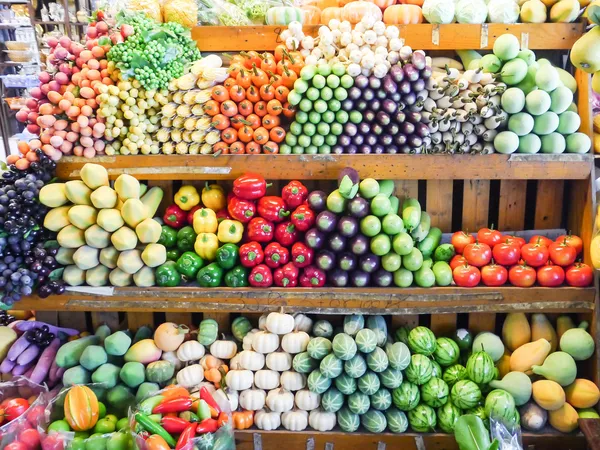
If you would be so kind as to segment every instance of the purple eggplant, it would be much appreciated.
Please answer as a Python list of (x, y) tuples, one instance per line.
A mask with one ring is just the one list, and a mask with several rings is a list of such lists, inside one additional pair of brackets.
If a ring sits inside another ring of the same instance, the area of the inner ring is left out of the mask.
[(416, 95), (414, 92), (410, 92), (403, 97), (404, 103), (409, 106), (413, 105), (415, 104), (417, 100)]
[(422, 112), (424, 108), (423, 107), (423, 103), (418, 101), (415, 104), (411, 105), (408, 109), (408, 111), (413, 112)]
[(355, 85), (356, 86), (354, 86), (348, 90), (348, 99), (355, 100), (357, 100), (361, 98), (362, 94), (362, 92), (360, 88)]
[(406, 121), (406, 114), (404, 111), (400, 110), (396, 112), (393, 118), (393, 122), (400, 124)]
[[(399, 83), (403, 81), (405, 76), (404, 72), (401, 66), (399, 65), (394, 65), (390, 70), (389, 74), (395, 83)], [(355, 82), (355, 86), (358, 79), (358, 76)]]
[(388, 99), (388, 94), (383, 90), (380, 90), (376, 91), (376, 99), (378, 99), (381, 101), (386, 99), (387, 97)]
[(369, 101), (373, 100), (375, 97), (375, 93), (372, 89), (368, 88), (364, 88), (362, 92), (362, 99)]
[(398, 87), (392, 76), (388, 74), (383, 79), (382, 86), (385, 93), (390, 95), (395, 93), (398, 91)]
[(414, 148), (421, 147), (423, 144), (422, 138), (418, 136), (414, 134), (408, 137), (408, 144), (412, 147)]
[(319, 249), (323, 247), (325, 243), (325, 236), (319, 229), (313, 228), (306, 232), (305, 237), (305, 242), (307, 246), (313, 249)]
[(410, 145), (406, 144), (403, 144), (405, 145), (401, 145), (399, 149), (400, 153), (406, 154), (410, 154), (415, 152), (414, 151), (413, 149)]
[(422, 123), (419, 123), (415, 125), (415, 132), (419, 137), (424, 138), (430, 136), (430, 132), (429, 128), (426, 124)]
[(399, 151), (397, 146), (395, 145), (388, 145), (390, 146), (386, 146), (386, 153), (389, 154), (397, 154), (398, 152)]
[(345, 253), (341, 254), (338, 260), (338, 268), (345, 271), (351, 271), (356, 269), (357, 263), (356, 257), (352, 254), (347, 252), (343, 252)]
[(365, 122), (360, 122), (362, 123), (358, 124), (358, 133), (363, 135), (368, 134), (371, 130), (371, 128), (369, 124)]
[(307, 199), (309, 205), (313, 210), (317, 212), (322, 211), (326, 208), (326, 204), (327, 194), (320, 190), (315, 190), (317, 191), (312, 191), (309, 195)]
[(340, 269), (335, 269), (327, 273), (327, 278), (330, 283), (333, 287), (346, 287), (349, 281), (348, 272)]
[(344, 100), (341, 105), (341, 108), (343, 111), (350, 112), (354, 110), (354, 101), (348, 98)]
[(426, 57), (424, 52), (419, 50), (416, 51), (411, 54), (411, 60), (412, 64), (417, 70), (421, 70), (425, 68), (426, 66)]
[(352, 138), (352, 142), (350, 142), (354, 145), (359, 146), (364, 144), (364, 135), (362, 134), (358, 134)]
[(425, 80), (421, 78), (420, 78), (411, 83), (412, 89), (414, 92), (418, 92), (424, 90), (425, 88)]
[(366, 253), (359, 258), (359, 263), (358, 263), (360, 270), (368, 273), (372, 273), (379, 269), (380, 265), (380, 258), (376, 255), (372, 253)]
[(373, 153), (376, 154), (381, 154), (385, 153), (385, 148), (384, 146), (380, 144), (377, 144), (373, 146)]
[(393, 101), (389, 99), (387, 99), (383, 101), (381, 105), (384, 112), (389, 114), (393, 114), (397, 111), (398, 107), (398, 105)]
[(416, 81), (420, 76), (419, 70), (412, 64), (407, 64), (403, 66), (403, 70), (407, 80), (413, 82), (411, 81)]
[(349, 242), (349, 248), (352, 253), (356, 255), (363, 255), (369, 251), (370, 244), (370, 240), (365, 236), (361, 234), (358, 234), (352, 238)]
[(365, 144), (363, 145), (366, 145), (370, 147), (375, 145), (376, 143), (377, 145), (377, 139), (378, 139), (376, 134), (368, 134), (365, 138)]
[(409, 80), (403, 80), (399, 85), (399, 92), (404, 95), (405, 95), (411, 92), (412, 88), (412, 86)]
[(378, 90), (381, 86), (381, 79), (378, 78), (374, 76), (370, 76), (369, 79), (369, 85), (371, 89)]
[(370, 128), (371, 134), (378, 136), (384, 133), (384, 129), (380, 124), (376, 123), (375, 123), (371, 125), (371, 130)]
[(405, 134), (401, 133), (398, 133), (394, 135), (394, 144), (398, 146), (401, 146), (407, 143), (407, 138)]
[(406, 121), (401, 126), (401, 132), (408, 136), (414, 133), (415, 129), (415, 125), (413, 123)]
[(388, 272), (383, 269), (380, 269), (372, 275), (373, 284), (379, 287), (388, 287), (392, 285), (393, 281), (393, 277), (392, 273)]
[(430, 66), (426, 66), (425, 68), (420, 71), (421, 78), (428, 79), (432, 76), (432, 69)]
[(420, 113), (416, 112), (407, 112), (406, 115), (406, 119), (413, 124), (416, 124), (414, 125), (421, 123), (422, 117), (422, 115)]
[(393, 142), (393, 136), (389, 134), (383, 134), (379, 136), (378, 141), (380, 145), (382, 145), (387, 146), (392, 144)]
[(416, 95), (415, 93), (418, 102), (423, 102), (428, 98), (428, 94), (429, 95), (427, 90), (423, 90), (419, 91), (416, 91)]
[(374, 111), (379, 111), (379, 110), (381, 107), (381, 100), (376, 98), (376, 99), (371, 100), (369, 103), (369, 108)]
[(368, 102), (365, 100), (360, 100), (356, 102), (355, 105), (356, 110), (362, 112), (367, 110), (368, 106)]
[(322, 270), (327, 271), (331, 270), (335, 268), (335, 254), (328, 250), (322, 250), (317, 253), (315, 260), (315, 264)]
[(370, 154), (372, 153), (372, 149), (370, 145), (364, 144), (363, 145), (359, 147), (358, 151), (362, 154)]
[[(354, 187), (358, 192), (358, 185), (360, 182), (360, 177), (357, 171), (350, 167), (344, 167), (340, 172), (338, 176), (338, 183), (339, 187), (345, 194), (350, 192)], [(348, 187), (348, 192), (343, 191)]]
[(347, 239), (339, 233), (336, 232), (329, 235), (327, 239), (328, 243), (328, 248), (336, 254), (343, 251), (346, 247)]
[(379, 111), (376, 116), (376, 121), (382, 126), (387, 126), (391, 121), (391, 120), (390, 116), (386, 113), (382, 111)]
[(397, 104), (401, 101), (402, 96), (400, 92), (395, 92), (389, 96), (390, 99)]
[(362, 89), (366, 88), (369, 84), (369, 78), (363, 75), (360, 75), (355, 78), (354, 82), (354, 86), (360, 89)]
[(316, 220), (316, 226), (318, 230), (324, 233), (328, 233), (332, 232), (335, 228), (337, 223), (337, 217), (335, 213), (328, 211), (323, 211), (317, 215)]
[(343, 134), (338, 137), (338, 139), (337, 143), (340, 145), (345, 147), (346, 146), (350, 145), (352, 142), (352, 138), (350, 138), (350, 136)]
[[(343, 154), (344, 152), (344, 148), (342, 145), (338, 144), (337, 144), (336, 145), (332, 147), (332, 153), (335, 154)], [(339, 141), (339, 138), (338, 139)]]
[(353, 217), (358, 218), (362, 218), (369, 214), (370, 207), (369, 206), (369, 202), (365, 199), (361, 197), (356, 197), (348, 202), (347, 206), (347, 210)]
[(357, 134), (358, 130), (357, 126), (354, 124), (350, 122), (349, 122), (344, 125), (344, 130), (345, 134), (351, 137), (355, 136)]
[(365, 287), (369, 286), (370, 282), (370, 275), (367, 273), (361, 270), (355, 270), (350, 274), (350, 278), (351, 284), (355, 287)]
[(376, 114), (375, 112), (371, 110), (368, 110), (363, 113), (363, 118), (364, 122), (363, 123), (367, 122), (368, 123), (372, 122), (375, 120)]
[(345, 153), (350, 154), (354, 154), (358, 153), (358, 148), (356, 145), (352, 144), (345, 148)]
[(399, 132), (399, 125), (394, 122), (396, 121), (394, 121), (387, 126), (386, 129), (387, 133), (393, 136)]
[(342, 216), (338, 222), (337, 227), (338, 232), (343, 236), (347, 238), (351, 238), (358, 232), (359, 226), (356, 218), (349, 216)]

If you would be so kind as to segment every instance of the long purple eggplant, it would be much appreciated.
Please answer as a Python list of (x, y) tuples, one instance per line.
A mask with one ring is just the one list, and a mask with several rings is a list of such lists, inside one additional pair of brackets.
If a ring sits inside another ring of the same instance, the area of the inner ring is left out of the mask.
[(16, 365), (13, 369), (11, 373), (15, 376), (20, 376), (25, 374), (34, 364), (35, 363), (31, 362), (30, 363), (23, 365)]
[(56, 375), (59, 368), (57, 364), (56, 363), (56, 359), (54, 359), (51, 363), (50, 368), (48, 374), (48, 379), (52, 382), (53, 382), (57, 381), (58, 377), (57, 375)]
[(43, 326), (48, 326), (49, 332), (58, 336), (59, 333), (63, 333), (69, 336), (74, 336), (79, 334), (79, 331), (74, 329), (69, 328), (57, 327), (43, 322), (37, 321), (23, 321), (18, 324), (16, 328), (20, 331), (25, 332), (34, 329), (40, 328)]
[(52, 363), (55, 359), (56, 354), (60, 346), (60, 339), (56, 338), (55, 337), (49, 346), (47, 346), (41, 354), (35, 367), (30, 377), (32, 381), (39, 384), (43, 382), (48, 375), (51, 367)]
[(31, 344), (25, 351), (20, 354), (16, 361), (18, 365), (24, 365), (34, 361), (39, 354), (40, 354), (40, 350), (39, 346), (35, 344)]
[(11, 361), (7, 358), (6, 357), (0, 365), (0, 373), (5, 374), (7, 374), (11, 372), (16, 365), (16, 363), (12, 361)]
[(27, 340), (25, 333), (24, 333), (15, 341), (8, 352), (7, 357), (10, 361), (16, 362), (17, 358), (32, 344)]

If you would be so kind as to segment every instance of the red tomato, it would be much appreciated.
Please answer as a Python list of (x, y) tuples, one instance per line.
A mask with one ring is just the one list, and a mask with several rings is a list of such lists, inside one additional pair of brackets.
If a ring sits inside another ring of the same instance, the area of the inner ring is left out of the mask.
[(517, 246), (519, 249), (524, 245), (526, 244), (526, 240), (518, 236), (506, 235), (504, 236), (503, 237), (503, 241), (509, 244), (513, 244)]
[(525, 263), (533, 267), (539, 267), (547, 263), (549, 258), (549, 251), (548, 247), (540, 243), (533, 243), (529, 243), (524, 245), (521, 249), (521, 256)]
[(452, 270), (461, 265), (464, 265), (468, 264), (467, 260), (461, 255), (456, 254), (451, 260), (449, 264)]
[(41, 424), (45, 413), (44, 406), (40, 405), (36, 405), (29, 410), (27, 414), (27, 420), (31, 426), (35, 427), (40, 424)]
[(496, 230), (489, 228), (483, 228), (478, 231), (477, 235), (477, 239), (480, 243), (484, 243), (493, 248), (494, 246), (502, 241), (502, 236), (500, 232)]
[(64, 450), (65, 446), (65, 441), (64, 443), (65, 438), (63, 434), (58, 433), (54, 433), (45, 437), (42, 441), (42, 450)]
[(525, 265), (516, 265), (511, 267), (508, 274), (510, 283), (515, 286), (520, 287), (531, 287), (535, 283), (536, 279), (536, 273), (535, 269), (529, 266)]
[(473, 287), (478, 285), (481, 279), (481, 275), (480, 271), (477, 267), (467, 264), (456, 267), (453, 271), (453, 278), (456, 284), (461, 287)]
[(570, 246), (575, 248), (578, 255), (582, 252), (583, 248), (583, 243), (582, 239), (578, 236), (572, 235), (561, 235), (554, 241), (561, 243), (561, 242), (565, 242)]
[(481, 267), (487, 264), (491, 261), (492, 256), (492, 252), (490, 246), (484, 243), (474, 242), (476, 243), (468, 244), (464, 249), (463, 254), (469, 264), (473, 265), (477, 267)]
[(565, 273), (563, 268), (557, 265), (552, 264), (548, 264), (544, 266), (537, 269), (537, 280), (540, 285), (546, 287), (556, 287), (562, 285), (564, 281), (565, 277)]
[(591, 285), (593, 281), (593, 271), (589, 265), (582, 263), (577, 262), (573, 265), (568, 267), (566, 270), (566, 281), (569, 286), (580, 287), (585, 287)]
[(9, 422), (15, 419), (21, 415), (29, 408), (29, 404), (27, 400), (23, 398), (13, 398), (4, 404), (4, 416), (7, 422)]
[(29, 450), (27, 446), (23, 443), (18, 441), (16, 441), (9, 444), (4, 447), (4, 450)]
[(457, 254), (462, 254), (465, 246), (472, 243), (475, 243), (475, 238), (471, 233), (460, 231), (458, 231), (452, 234), (451, 243), (454, 247)]
[(539, 243), (546, 246), (547, 247), (551, 246), (550, 245), (553, 241), (547, 237), (542, 235), (535, 235), (530, 238), (529, 243), (534, 244)]
[(492, 252), (494, 260), (497, 264), (500, 264), (506, 266), (511, 266), (518, 263), (521, 256), (520, 248), (515, 244), (510, 244), (503, 242), (494, 246)]
[(40, 437), (38, 431), (35, 429), (31, 428), (22, 431), (18, 437), (19, 441), (26, 445), (28, 450), (34, 450), (40, 447)]
[(489, 286), (501, 286), (507, 283), (508, 275), (508, 271), (504, 266), (492, 263), (481, 268), (481, 278), (484, 285)]
[(577, 251), (575, 247), (573, 247), (566, 243), (566, 240), (560, 242), (556, 241), (549, 245), (549, 252), (550, 258), (553, 263), (564, 267), (569, 266), (574, 263), (577, 255)]

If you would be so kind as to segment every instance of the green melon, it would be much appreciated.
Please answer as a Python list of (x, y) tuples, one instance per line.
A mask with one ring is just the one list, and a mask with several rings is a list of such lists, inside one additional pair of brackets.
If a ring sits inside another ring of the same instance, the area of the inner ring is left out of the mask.
[(455, 364), (445, 369), (442, 379), (447, 383), (450, 388), (458, 381), (467, 379), (467, 372), (465, 367), (459, 364)]
[(355, 431), (359, 428), (360, 424), (360, 416), (354, 413), (348, 408), (344, 407), (338, 411), (336, 415), (337, 419), (337, 423), (343, 432), (350, 433)]
[(475, 338), (473, 342), (472, 351), (475, 352), (479, 352), (483, 351), (489, 354), (494, 362), (494, 363), (500, 360), (504, 353), (504, 345), (500, 337), (493, 333), (489, 332), (480, 332)]
[(321, 361), (319, 368), (323, 376), (330, 378), (335, 378), (341, 374), (343, 370), (343, 362), (333, 354), (329, 354), (324, 358)]
[(410, 363), (410, 351), (406, 344), (400, 342), (396, 342), (386, 348), (387, 356), (389, 360), (389, 365), (393, 368), (397, 369), (402, 370), (406, 369)]
[(341, 409), (344, 403), (344, 395), (338, 390), (334, 387), (331, 387), (324, 393), (321, 399), (321, 405), (324, 410), (328, 412), (336, 412)]
[(422, 385), (431, 379), (432, 375), (433, 366), (431, 361), (427, 357), (420, 354), (416, 354), (411, 356), (411, 362), (405, 371), (405, 375), (408, 381), (414, 384), (418, 385)]
[(411, 328), (407, 326), (403, 326), (396, 330), (395, 337), (396, 341), (399, 342), (403, 343), (408, 346), (408, 337), (411, 330)]
[(388, 367), (387, 369), (379, 374), (380, 381), (383, 386), (390, 389), (394, 389), (400, 386), (403, 380), (402, 370), (391, 368), (393, 367)]
[(408, 421), (405, 413), (401, 411), (394, 407), (390, 407), (385, 413), (386, 416), (388, 429), (393, 433), (403, 433), (407, 430), (408, 426)]
[(374, 351), (377, 346), (377, 337), (376, 333), (372, 330), (367, 328), (363, 328), (356, 334), (355, 339), (356, 344), (359, 351), (366, 354)]
[(420, 394), (418, 386), (409, 382), (404, 381), (398, 388), (394, 389), (392, 393), (393, 401), (394, 405), (399, 409), (403, 411), (409, 411), (414, 408), (419, 404), (420, 400)]
[(450, 402), (448, 402), (442, 406), (438, 408), (437, 413), (438, 423), (441, 430), (446, 433), (453, 433), (455, 424), (459, 417), (462, 415), (462, 411), (460, 409)]
[(346, 395), (350, 395), (354, 393), (357, 389), (357, 384), (356, 379), (351, 377), (343, 372), (342, 374), (335, 379), (335, 386), (342, 394)]
[(363, 375), (359, 378), (357, 383), (358, 389), (362, 392), (367, 395), (371, 395), (375, 393), (380, 387), (380, 381), (378, 376), (374, 372), (368, 371)]
[(369, 396), (359, 391), (358, 391), (348, 396), (347, 405), (351, 412), (361, 415), (366, 413), (370, 407), (370, 400)]
[(323, 375), (319, 369), (315, 369), (315, 370), (311, 372), (307, 378), (307, 385), (310, 391), (319, 394), (323, 394), (331, 386), (332, 380), (329, 378)]
[(413, 353), (419, 354), (427, 356), (431, 355), (435, 352), (437, 343), (434, 333), (430, 329), (420, 326), (413, 329), (409, 334), (408, 346)]
[(445, 367), (450, 366), (454, 364), (458, 361), (460, 354), (460, 350), (457, 344), (452, 339), (443, 337), (436, 339), (436, 348), (433, 355), (436, 362), (441, 366)]
[(387, 338), (387, 325), (384, 316), (369, 316), (367, 319), (366, 326), (377, 334), (377, 345), (382, 346), (386, 344)]
[(218, 335), (218, 324), (215, 320), (211, 319), (206, 319), (201, 321), (198, 331), (198, 342), (205, 346), (209, 346), (217, 339)]
[(385, 351), (382, 348), (378, 347), (375, 350), (367, 355), (367, 365), (373, 372), (380, 373), (387, 369), (389, 365), (389, 361)]
[(344, 363), (344, 370), (347, 375), (353, 378), (360, 378), (367, 370), (367, 365), (365, 360), (360, 354), (356, 354), (353, 358), (349, 360)]
[(309, 342), (307, 346), (307, 352), (310, 357), (319, 360), (323, 359), (324, 357), (332, 351), (332, 344), (330, 340), (326, 338), (322, 337), (313, 337)]
[(385, 429), (387, 425), (387, 421), (385, 415), (380, 411), (371, 409), (361, 416), (361, 423), (365, 429), (373, 433), (382, 433)]
[(466, 365), (467, 375), (469, 379), (479, 385), (488, 383), (494, 379), (494, 362), (491, 356), (484, 351), (473, 352), (469, 358)]
[(253, 327), (251, 323), (247, 318), (243, 316), (239, 316), (232, 321), (231, 327), (232, 333), (235, 339), (241, 342), (246, 334), (250, 331)]
[(317, 337), (331, 338), (333, 334), (333, 327), (330, 322), (324, 320), (320, 320), (313, 323), (312, 334)]
[(340, 359), (344, 361), (349, 360), (354, 357), (357, 351), (357, 345), (352, 337), (345, 333), (341, 333), (334, 336), (332, 344), (332, 349), (334, 354)]
[(434, 432), (437, 422), (437, 418), (434, 409), (424, 404), (421, 404), (408, 412), (408, 420), (411, 427), (414, 431), (423, 433), (428, 432)]
[(460, 380), (451, 388), (451, 400), (453, 404), (459, 408), (464, 409), (474, 408), (478, 404), (482, 397), (480, 388), (473, 381), (467, 380)]
[(310, 373), (319, 366), (318, 360), (311, 358), (308, 352), (303, 352), (295, 355), (292, 362), (293, 368), (296, 372), (303, 373)]
[(456, 342), (461, 352), (471, 351), (472, 343), (473, 339), (471, 333), (467, 329), (461, 328), (455, 331), (452, 336), (452, 340)]
[(382, 411), (387, 410), (391, 406), (392, 402), (392, 396), (389, 390), (385, 388), (380, 388), (379, 390), (370, 396), (370, 400), (372, 408)]
[(437, 408), (447, 403), (449, 394), (449, 389), (447, 384), (442, 379), (433, 377), (421, 387), (421, 399), (425, 404), (434, 408)]
[(364, 317), (360, 314), (354, 314), (352, 315), (345, 315), (343, 324), (344, 332), (350, 336), (356, 336), (357, 333), (364, 328), (365, 322)]

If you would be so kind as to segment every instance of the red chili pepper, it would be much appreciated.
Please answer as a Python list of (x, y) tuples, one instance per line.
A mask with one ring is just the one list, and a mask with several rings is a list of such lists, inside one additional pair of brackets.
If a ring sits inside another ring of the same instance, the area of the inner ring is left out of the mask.
[(255, 217), (246, 225), (247, 237), (250, 240), (255, 241), (263, 243), (267, 243), (272, 241), (274, 236), (274, 226), (272, 223), (261, 217)]
[(282, 190), (282, 196), (285, 203), (289, 208), (295, 208), (299, 206), (307, 199), (308, 195), (308, 191), (306, 187), (300, 182), (295, 180), (289, 182)]
[(254, 267), (262, 263), (264, 259), (264, 254), (263, 250), (261, 246), (258, 242), (253, 241), (242, 245), (239, 250), (240, 263), (245, 267)]
[(321, 270), (314, 266), (307, 266), (304, 270), (299, 279), (300, 285), (303, 287), (320, 287), (324, 286), (326, 279), (325, 272)]
[(223, 220), (230, 219), (231, 219), (229, 213), (226, 208), (224, 209), (222, 209), (216, 212), (216, 216), (219, 223)]
[(161, 420), (161, 425), (168, 433), (173, 434), (178, 434), (183, 432), (190, 424), (190, 422), (179, 417), (164, 416)]
[(248, 279), (249, 279), (249, 284), (254, 287), (268, 287), (272, 286), (273, 282), (273, 278), (271, 270), (266, 264), (261, 264), (256, 266), (252, 269)]
[(204, 400), (207, 404), (211, 407), (219, 414), (221, 413), (221, 409), (210, 393), (207, 389), (207, 388), (203, 386), (200, 390), (200, 399)]
[(264, 261), (267, 266), (273, 269), (280, 267), (288, 263), (289, 259), (289, 250), (276, 242), (272, 242), (266, 246), (264, 251), (265, 259)]
[(195, 205), (187, 214), (187, 224), (193, 226), (193, 219), (194, 213), (198, 210), (202, 208), (202, 206), (200, 205)]
[(218, 421), (209, 417), (198, 424), (196, 430), (196, 434), (213, 433), (217, 431), (218, 429)]
[(314, 224), (316, 219), (314, 211), (310, 207), (306, 205), (299, 205), (293, 212), (291, 216), (291, 221), (296, 227), (300, 231), (304, 232), (310, 229)]
[(228, 211), (232, 218), (237, 220), (243, 223), (248, 223), (256, 214), (256, 206), (253, 202), (246, 200), (234, 196), (229, 199), (228, 205)]
[(180, 228), (186, 225), (187, 213), (181, 209), (178, 205), (174, 204), (166, 208), (163, 218), (164, 223), (174, 228)]
[(292, 263), (299, 268), (303, 268), (308, 266), (313, 263), (314, 254), (313, 250), (301, 242), (297, 242), (293, 244), (291, 252), (292, 258)]
[(267, 196), (261, 198), (258, 203), (258, 212), (260, 216), (270, 221), (275, 222), (280, 222), (284, 220), (290, 213), (289, 211), (286, 211), (286, 205), (281, 197), (273, 196)]
[(195, 435), (199, 424), (194, 423), (188, 425), (183, 432), (182, 431), (176, 445), (175, 450), (181, 450), (185, 448), (190, 444), (192, 439)]
[(295, 267), (293, 263), (289, 263), (275, 270), (274, 275), (274, 281), (276, 286), (281, 287), (295, 287), (298, 283), (299, 271), (297, 267)]
[(174, 412), (181, 412), (186, 411), (190, 409), (193, 403), (191, 398), (187, 397), (180, 397), (167, 400), (156, 406), (152, 411), (153, 414), (162, 414)]
[(237, 178), (233, 184), (233, 193), (239, 198), (247, 200), (256, 200), (266, 195), (266, 189), (268, 185), (263, 177), (257, 174), (251, 173), (247, 173)]
[(275, 233), (275, 238), (277, 242), (284, 246), (288, 247), (299, 240), (299, 233), (295, 226), (289, 221), (280, 223), (276, 226)]

